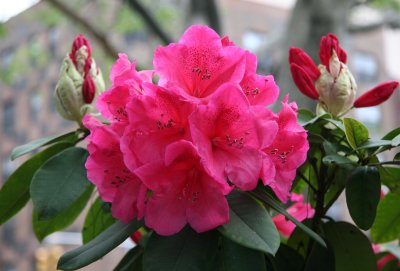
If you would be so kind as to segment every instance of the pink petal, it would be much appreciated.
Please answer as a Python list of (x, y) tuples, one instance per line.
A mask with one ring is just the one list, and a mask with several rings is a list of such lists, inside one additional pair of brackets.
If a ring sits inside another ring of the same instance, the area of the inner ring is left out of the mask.
[(166, 47), (160, 47), (156, 50), (153, 63), (156, 71), (160, 76), (160, 84), (164, 86), (177, 86), (187, 93), (191, 97), (201, 98), (206, 97), (213, 93), (218, 87), (227, 82), (238, 83), (242, 80), (245, 66), (244, 51), (233, 46), (223, 47), (220, 38), (217, 33), (205, 26), (191, 26), (184, 34), (178, 44), (171, 44)]

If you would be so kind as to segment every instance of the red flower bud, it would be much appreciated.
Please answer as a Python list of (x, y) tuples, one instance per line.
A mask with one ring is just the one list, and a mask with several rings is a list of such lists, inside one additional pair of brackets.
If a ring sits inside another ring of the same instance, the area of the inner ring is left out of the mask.
[(380, 104), (387, 100), (393, 93), (396, 88), (398, 87), (399, 83), (396, 81), (391, 81), (380, 84), (362, 95), (355, 101), (354, 106), (355, 107), (359, 108), (360, 107), (366, 107), (375, 106)]
[(76, 65), (76, 53), (82, 46), (86, 46), (89, 59), (91, 56), (92, 49), (90, 44), (88, 40), (81, 34), (78, 34), (75, 38), (73, 43), (72, 46), (71, 52), (69, 55), (75, 65)]
[(82, 91), (83, 95), (84, 101), (86, 104), (91, 104), (95, 96), (96, 91), (96, 87), (94, 82), (91, 76), (90, 75), (86, 75), (84, 79)]
[(316, 81), (320, 75), (320, 72), (318, 68), (314, 62), (308, 54), (299, 48), (293, 47), (291, 47), (289, 51), (289, 63), (292, 64), (296, 64), (302, 68), (309, 76), (313, 81)]
[(322, 64), (326, 66), (329, 72), (329, 61), (333, 53), (334, 49), (340, 61), (341, 62), (345, 64), (347, 61), (347, 55), (346, 53), (340, 46), (338, 38), (333, 34), (329, 33), (328, 35), (321, 38), (319, 56)]
[(131, 235), (131, 238), (137, 245), (140, 241), (142, 236), (142, 232), (141, 234), (140, 230), (138, 230)]
[(296, 85), (303, 94), (312, 99), (318, 100), (319, 96), (319, 95), (314, 85), (313, 81), (303, 68), (298, 65), (294, 63), (293, 63), (291, 64), (290, 65), (290, 69), (292, 76), (293, 79)]

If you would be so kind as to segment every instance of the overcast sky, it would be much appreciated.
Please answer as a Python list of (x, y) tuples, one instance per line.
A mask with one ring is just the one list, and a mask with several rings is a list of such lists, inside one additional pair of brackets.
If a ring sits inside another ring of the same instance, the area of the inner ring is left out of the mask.
[(23, 11), (39, 1), (40, 0), (0, 0), (0, 22), (3, 22)]

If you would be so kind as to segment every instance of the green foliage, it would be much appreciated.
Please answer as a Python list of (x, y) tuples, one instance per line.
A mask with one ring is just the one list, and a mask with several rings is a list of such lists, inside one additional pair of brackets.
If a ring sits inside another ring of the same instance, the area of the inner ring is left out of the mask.
[(391, 241), (400, 238), (400, 192), (393, 192), (387, 194), (381, 202), (379, 203), (375, 222), (372, 227), (371, 232), (372, 239), (376, 243), (383, 243)]
[(334, 252), (335, 266), (335, 270), (340, 271), (376, 271), (376, 262), (375, 262), (371, 244), (364, 234), (352, 224), (345, 222), (327, 222), (323, 227), (325, 235)]
[(368, 140), (369, 136), (368, 129), (361, 123), (354, 119), (348, 118), (344, 118), (343, 122), (344, 124), (346, 136), (348, 142), (353, 149), (356, 149)]
[(263, 253), (259, 251), (248, 248), (240, 245), (226, 238), (223, 238), (219, 257), (217, 259), (218, 271), (241, 271), (243, 270), (266, 271), (265, 257)]
[(215, 270), (209, 265), (213, 262), (213, 258), (216, 257), (218, 249), (218, 235), (216, 231), (211, 231), (200, 234), (193, 231), (190, 227), (186, 227), (177, 234), (170, 236), (160, 236), (154, 232), (148, 241), (143, 257), (143, 271), (157, 271), (161, 270), (188, 271), (194, 271)]
[(76, 270), (89, 264), (99, 259), (105, 255), (120, 244), (134, 232), (142, 226), (142, 222), (140, 221), (133, 220), (127, 224), (119, 221), (115, 223), (110, 227), (99, 235), (94, 239), (88, 243), (78, 248), (68, 252), (61, 257), (58, 263), (57, 269), (64, 270)]
[(38, 214), (36, 210), (33, 210), (32, 219), (32, 223), (34, 232), (39, 241), (41, 241), (47, 236), (55, 232), (63, 229), (67, 227), (73, 223), (85, 207), (92, 194), (93, 186), (87, 187), (85, 192), (75, 201), (71, 203), (71, 205), (67, 207), (55, 216), (49, 219), (45, 220), (39, 220)]
[(83, 243), (86, 244), (112, 225), (116, 220), (112, 217), (111, 212), (109, 206), (104, 203), (100, 198), (97, 198), (90, 208), (86, 216), (82, 232)]
[(244, 193), (237, 192), (233, 192), (228, 196), (228, 200), (230, 208), (230, 222), (220, 227), (219, 230), (224, 236), (241, 245), (250, 248), (274, 255), (279, 248), (280, 240), (279, 234), (267, 210), (253, 199)]
[(143, 257), (143, 250), (140, 246), (136, 246), (128, 252), (121, 260), (115, 268), (114, 271), (142, 271), (143, 269), (143, 265), (142, 261)]
[(91, 184), (87, 179), (86, 174), (86, 170), (84, 166), (88, 153), (85, 149), (75, 147), (71, 147), (61, 152), (45, 162), (34, 175), (30, 187), (30, 192), (34, 206), (38, 214), (39, 220), (46, 219), (50, 219), (56, 216), (79, 198)]
[(50, 145), (59, 142), (74, 143), (77, 141), (78, 137), (76, 132), (71, 132), (69, 133), (55, 136), (51, 136), (43, 138), (38, 139), (23, 145), (19, 146), (14, 149), (13, 150), (11, 154), (11, 160), (15, 160), (17, 158), (23, 155), (33, 151), (44, 146)]
[(32, 178), (37, 170), (49, 159), (61, 151), (71, 146), (71, 143), (59, 143), (35, 155), (25, 162), (12, 174), (11, 174), (2, 187), (0, 191), (0, 224), (2, 224), (12, 217), (17, 213), (26, 205), (30, 198), (30, 193), (29, 191)]
[(379, 172), (375, 167), (363, 166), (355, 169), (349, 177), (346, 186), (346, 196), (347, 204), (350, 214), (357, 226), (364, 230), (368, 230), (372, 225), (375, 219), (377, 205), (378, 205), (380, 197), (381, 186)]

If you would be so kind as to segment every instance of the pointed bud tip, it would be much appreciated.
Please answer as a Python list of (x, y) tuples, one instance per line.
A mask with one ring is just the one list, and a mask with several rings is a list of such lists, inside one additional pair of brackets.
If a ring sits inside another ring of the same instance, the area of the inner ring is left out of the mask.
[(91, 46), (89, 42), (83, 34), (78, 34), (75, 38), (72, 44), (71, 53), (70, 52), (70, 57), (75, 63), (75, 55), (78, 50), (83, 46), (86, 46), (89, 59), (91, 56), (92, 50)]
[(315, 88), (313, 80), (310, 77), (305, 71), (303, 68), (298, 65), (294, 63), (290, 64), (290, 69), (292, 76), (294, 82), (301, 92), (308, 97), (312, 99), (316, 100), (319, 98), (319, 94)]
[(390, 82), (385, 82), (380, 84), (372, 89), (366, 92), (357, 99), (354, 104), (354, 107), (358, 108), (363, 107), (369, 107), (378, 105), (386, 101), (393, 94), (395, 89), (399, 86), (399, 82), (395, 81), (388, 81)]

